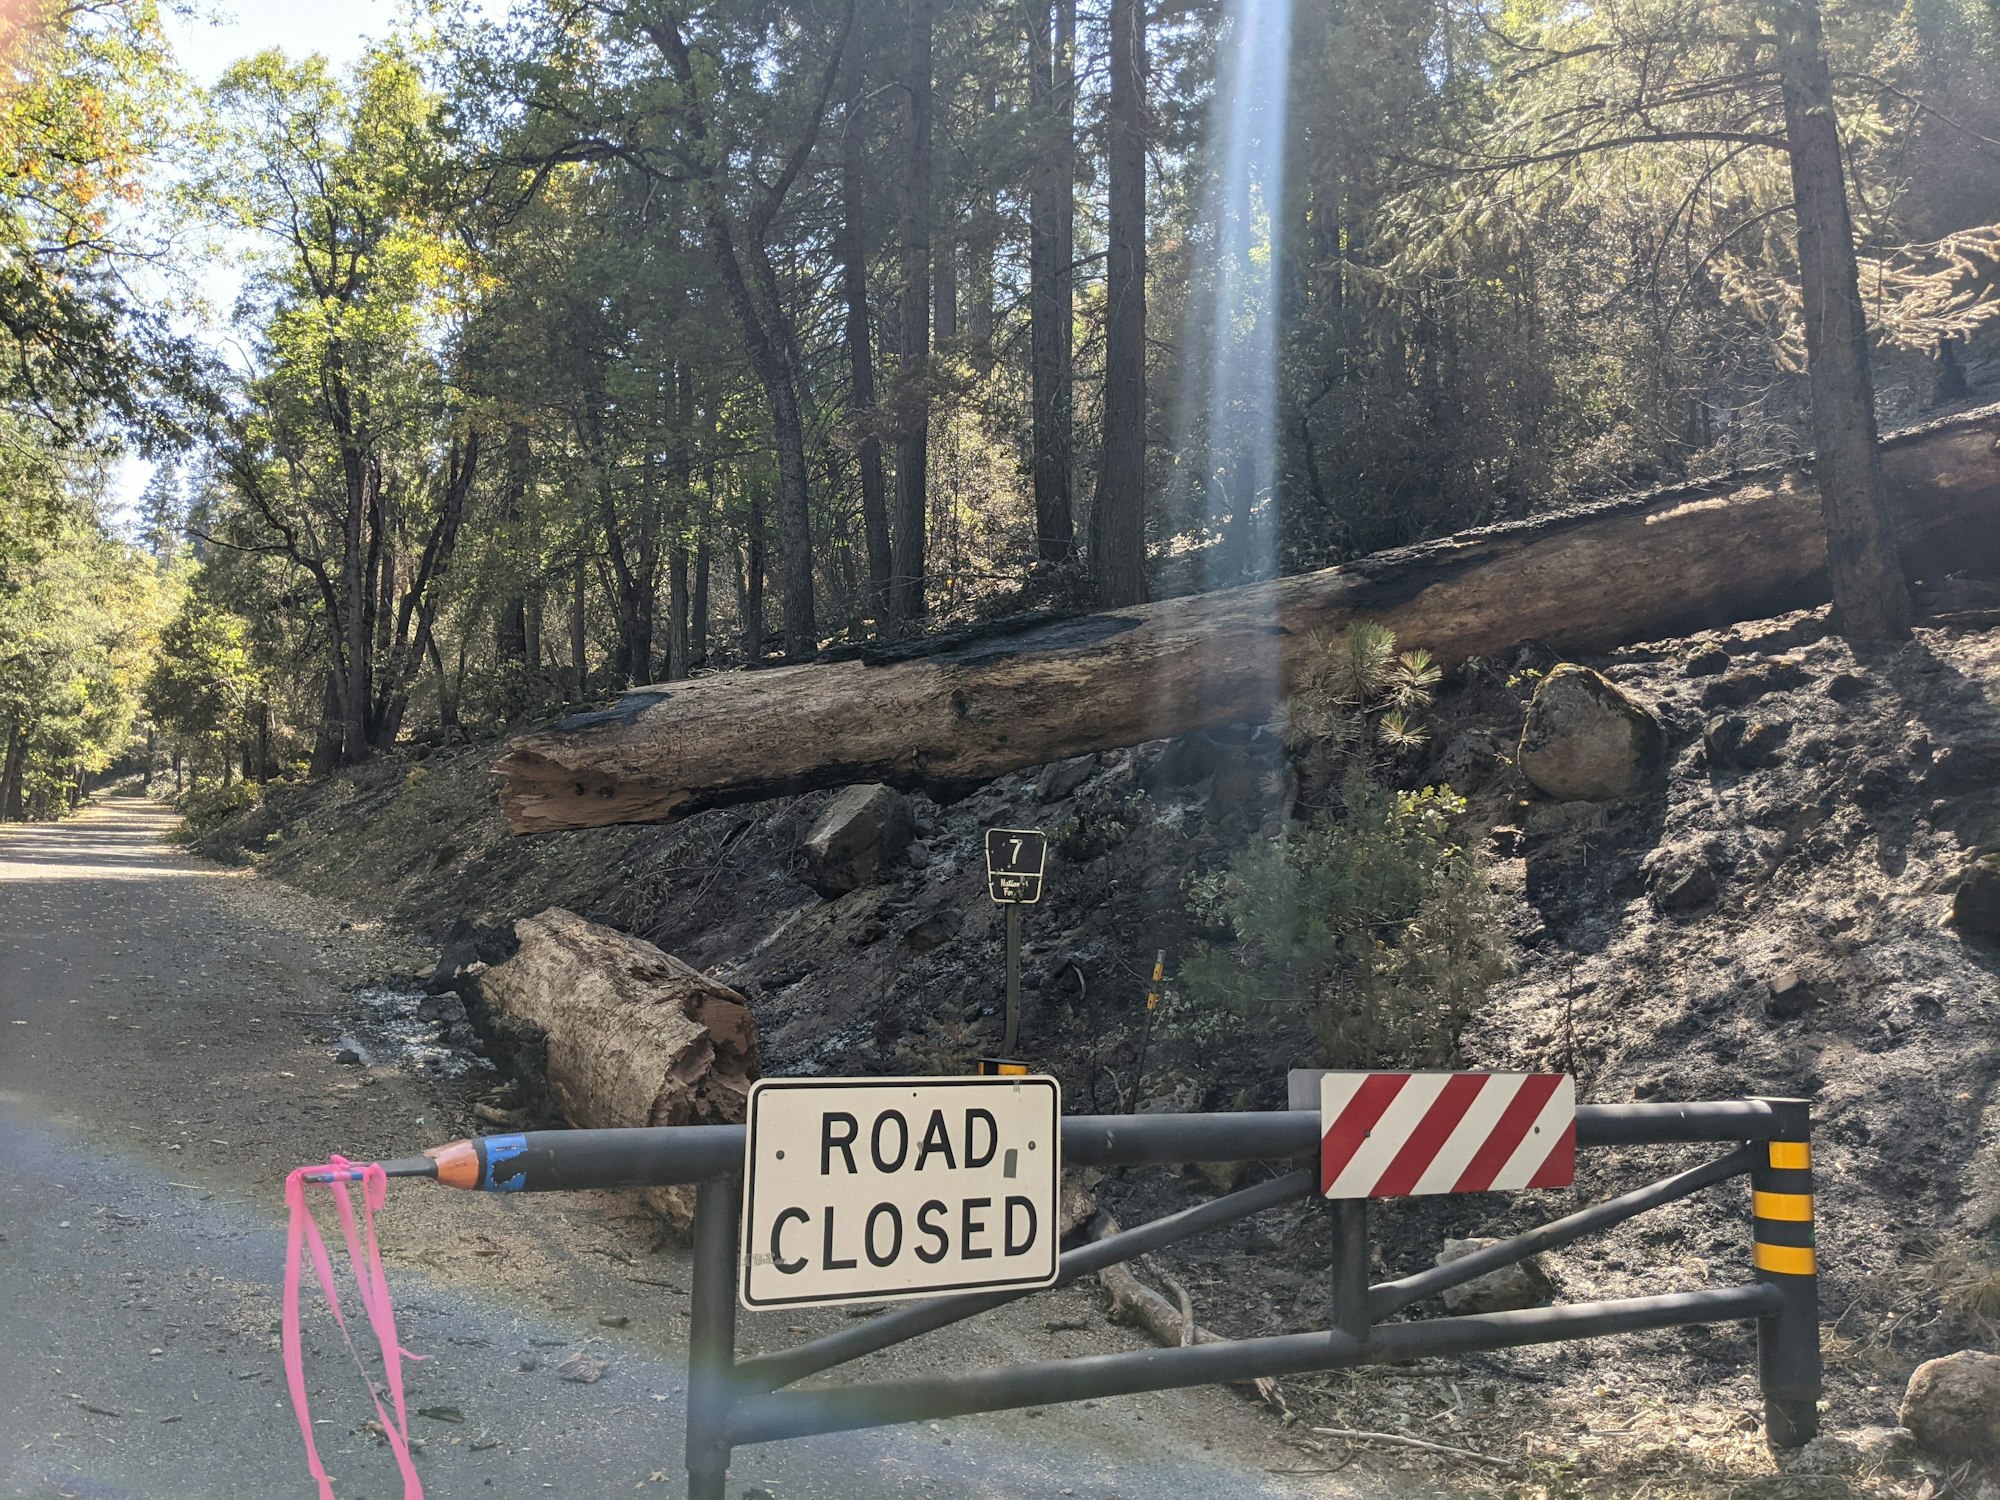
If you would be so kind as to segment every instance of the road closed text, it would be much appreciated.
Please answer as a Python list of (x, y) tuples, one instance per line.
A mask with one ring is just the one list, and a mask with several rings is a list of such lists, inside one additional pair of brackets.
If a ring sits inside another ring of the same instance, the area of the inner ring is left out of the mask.
[(749, 1110), (741, 1287), (745, 1307), (801, 1306), (922, 1296), (963, 1289), (1044, 1286), (1054, 1281), (1058, 1256), (1056, 1203), (1060, 1171), (1060, 1092), (1055, 1080), (1039, 1077), (896, 1080), (767, 1080), (753, 1088)]

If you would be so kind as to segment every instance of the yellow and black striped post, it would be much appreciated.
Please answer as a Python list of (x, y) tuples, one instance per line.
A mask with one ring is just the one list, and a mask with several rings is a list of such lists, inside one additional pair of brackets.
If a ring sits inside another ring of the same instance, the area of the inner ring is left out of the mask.
[(1769, 1099), (1780, 1125), (1773, 1139), (1761, 1145), (1758, 1163), (1752, 1171), (1754, 1229), (1753, 1260), (1757, 1281), (1777, 1286), (1784, 1298), (1780, 1311), (1759, 1321), (1759, 1381), (1765, 1401), (1767, 1441), (1774, 1447), (1787, 1448), (1802, 1445), (1816, 1435), (1821, 1379), (1816, 1249), (1813, 1213), (1810, 1103), (1805, 1099)]

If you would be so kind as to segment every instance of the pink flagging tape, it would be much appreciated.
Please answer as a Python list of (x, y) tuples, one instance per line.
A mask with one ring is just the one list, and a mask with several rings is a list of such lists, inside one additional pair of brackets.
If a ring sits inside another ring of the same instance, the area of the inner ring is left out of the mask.
[[(283, 1356), (289, 1390), (320, 1500), (335, 1500), (331, 1481), (317, 1452), (308, 1405), (300, 1333), (300, 1298), (304, 1255), (309, 1252), (325, 1297), (350, 1352), (368, 1387), (381, 1428), (395, 1456), (404, 1484), (404, 1500), (423, 1500), (423, 1491), (411, 1458), (402, 1371), (403, 1359), (422, 1359), (400, 1347), (373, 1220), (386, 1199), (386, 1178), (379, 1163), (357, 1166), (334, 1154), (324, 1166), (299, 1168), (288, 1175), (285, 1194), (290, 1216), (281, 1319)], [(330, 1256), (304, 1194), (308, 1176), (330, 1185), (345, 1239), (359, 1299), (380, 1350), (393, 1419), (383, 1403), (381, 1388), (369, 1378), (342, 1309)], [(362, 1185), (362, 1211), (358, 1225), (347, 1183), (358, 1178)]]

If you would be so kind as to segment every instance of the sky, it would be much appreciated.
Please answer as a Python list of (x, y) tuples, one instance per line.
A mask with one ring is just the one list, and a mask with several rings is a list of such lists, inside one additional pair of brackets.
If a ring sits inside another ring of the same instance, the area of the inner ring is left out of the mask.
[(355, 59), (367, 37), (386, 35), (394, 24), (399, 7), (391, 0), (319, 0), (305, 5), (296, 0), (218, 0), (197, 16), (166, 14), (163, 23), (181, 64), (201, 83), (212, 84), (228, 65), (241, 57), (276, 46), (291, 54), (323, 53), (338, 68)]
[[(369, 38), (389, 35), (402, 9), (399, 0), (212, 0), (197, 0), (196, 14), (183, 14), (163, 8), (163, 25), (180, 65), (201, 85), (211, 85), (237, 59), (277, 46), (295, 57), (321, 52), (338, 71), (356, 59)], [(240, 288), (239, 257), (227, 256), (196, 275), (203, 291), (216, 308), (231, 307)], [(124, 460), (114, 482), (119, 518), (130, 521), (131, 509), (153, 472), (153, 464), (132, 455)]]

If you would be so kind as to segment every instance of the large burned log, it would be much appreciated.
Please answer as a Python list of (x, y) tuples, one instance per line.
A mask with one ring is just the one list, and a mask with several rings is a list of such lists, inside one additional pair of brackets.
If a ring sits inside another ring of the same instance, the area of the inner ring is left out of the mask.
[[(589, 922), (559, 907), (516, 922), (517, 952), (479, 976), (479, 994), (490, 1026), (505, 1032), (522, 1055), (537, 1054), (539, 1081), (569, 1122), (580, 1129), (741, 1123), (750, 1087), (761, 1073), (757, 1026), (742, 996), (641, 939)], [(689, 1189), (647, 1189), (649, 1199), (676, 1223), (690, 1222), (692, 1199)]]
[[(710, 807), (865, 780), (933, 790), (967, 786), (1022, 767), (1265, 715), (1314, 632), (1374, 619), (1450, 665), (1531, 639), (1582, 654), (1825, 602), (1825, 540), (1816, 492), (1803, 470), (1775, 469), (1723, 482), (1685, 486), (1464, 533), (1310, 574), (1106, 613), (1040, 621), (811, 664), (732, 673), (636, 690), (609, 711), (578, 716), (516, 738), (495, 768), (503, 808), (517, 833), (673, 818)], [(1882, 453), (1906, 568), (1913, 579), (2000, 566), (2000, 406), (1891, 436)]]

